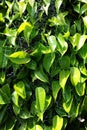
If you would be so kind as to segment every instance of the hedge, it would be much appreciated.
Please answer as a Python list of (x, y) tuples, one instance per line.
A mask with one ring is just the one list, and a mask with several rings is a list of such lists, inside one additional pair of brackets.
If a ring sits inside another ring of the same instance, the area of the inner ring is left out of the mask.
[(0, 3), (0, 130), (78, 130), (87, 130), (87, 66), (87, 0), (2, 0)]

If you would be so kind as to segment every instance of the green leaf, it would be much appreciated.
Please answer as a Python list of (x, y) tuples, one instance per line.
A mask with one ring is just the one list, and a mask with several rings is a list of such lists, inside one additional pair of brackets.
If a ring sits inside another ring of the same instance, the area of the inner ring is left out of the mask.
[(48, 53), (50, 54), (46, 54), (44, 57), (43, 61), (43, 65), (46, 71), (47, 71), (49, 74), (50, 68), (52, 65), (55, 59), (55, 54), (53, 53)]
[(1, 125), (4, 118), (4, 116), (7, 116), (5, 115), (6, 113), (7, 106), (4, 107), (4, 108), (0, 110), (0, 125)]
[(66, 117), (67, 115), (67, 114), (63, 108), (62, 106), (59, 106), (55, 108), (55, 110), (60, 117)]
[(50, 4), (50, 1), (52, 0), (43, 0), (46, 5)]
[(26, 107), (22, 108), (22, 110), (20, 112), (19, 117), (23, 119), (27, 119), (31, 117), (30, 114), (30, 113)]
[(60, 58), (59, 62), (61, 69), (69, 69), (70, 65), (70, 57), (68, 56), (64, 56)]
[(68, 113), (70, 112), (73, 100), (72, 96), (71, 99), (67, 102), (63, 102), (63, 106), (64, 110)]
[(5, 21), (2, 13), (0, 13), (0, 21), (3, 22)]
[(64, 89), (63, 92), (63, 96), (64, 102), (67, 102), (65, 103), (69, 102), (70, 98), (71, 100), (71, 87), (67, 84)]
[(6, 72), (1, 71), (3, 72), (0, 72), (0, 84), (3, 84), (5, 81), (5, 76), (6, 78), (5, 73)]
[(52, 126), (45, 126), (44, 130), (52, 130)]
[(87, 29), (87, 16), (84, 16), (83, 19), (84, 25)]
[(26, 67), (32, 70), (36, 70), (37, 65), (35, 61), (33, 60), (30, 61), (30, 62), (26, 64)]
[(38, 87), (35, 89), (36, 101), (36, 107), (39, 113), (43, 113), (45, 108), (46, 94), (44, 88), (40, 87)]
[(62, 130), (63, 124), (63, 118), (62, 118), (57, 115), (56, 114), (53, 118), (53, 123), (52, 130)]
[(8, 84), (4, 85), (1, 89), (0, 87), (0, 104), (6, 104), (10, 102), (11, 96), (10, 92), (10, 88)]
[(15, 63), (16, 64), (25, 64), (29, 62), (30, 62), (30, 58), (28, 53), (24, 51), (17, 51), (19, 52), (15, 52), (10, 55), (7, 55), (8, 59), (12, 61), (11, 62)]
[(52, 81), (52, 93), (55, 100), (56, 101), (58, 93), (61, 87), (60, 86), (58, 81)]
[(56, 18), (54, 15), (51, 19), (48, 19), (49, 23), (50, 21), (50, 26), (59, 26), (57, 25), (61, 26), (66, 25), (65, 18), (65, 17), (67, 14), (67, 12), (63, 13), (59, 13)]
[(26, 9), (26, 5), (25, 1), (20, 1), (18, 2), (19, 10), (20, 15), (22, 15), (22, 12), (23, 14)]
[(43, 0), (46, 6), (43, 6), (44, 12), (45, 10), (46, 15), (48, 15), (48, 9), (50, 5), (50, 1), (52, 0)]
[(16, 116), (17, 115), (20, 113), (20, 107), (15, 105), (14, 103), (12, 106), (13, 108), (13, 110)]
[(36, 0), (28, 0), (29, 3), (32, 8), (33, 8), (35, 1)]
[(46, 54), (47, 54), (51, 53), (51, 50), (49, 46), (44, 46), (42, 43), (41, 45), (40, 43), (39, 48), (41, 52), (41, 53)]
[(17, 129), (22, 130), (26, 130), (27, 128), (27, 123), (26, 122), (22, 122), (21, 126)]
[(61, 5), (63, 1), (64, 0), (55, 0), (55, 2), (56, 12), (58, 13)]
[(30, 35), (32, 31), (32, 27), (31, 26), (27, 26), (27, 24), (24, 29), (24, 36), (27, 43), (29, 44), (30, 39)]
[[(17, 31), (18, 31), (18, 34), (25, 30), (25, 27), (28, 26), (31, 31), (33, 27), (31, 24), (31, 23), (24, 21), (26, 22), (21, 23), (21, 25), (19, 27)], [(30, 32), (30, 31), (29, 30), (29, 32)]]
[(87, 1), (85, 0), (77, 0), (84, 3), (87, 3)]
[(73, 101), (73, 103), (70, 111), (69, 114), (73, 120), (74, 119), (78, 116), (79, 113), (80, 103)]
[(83, 114), (87, 113), (87, 95), (85, 95), (83, 102), (81, 106), (81, 111)]
[(84, 44), (84, 45), (79, 52), (79, 55), (82, 56), (80, 57), (84, 59), (85, 62), (87, 58), (87, 44)]
[(76, 91), (79, 96), (83, 96), (85, 94), (85, 90), (86, 84), (84, 83), (78, 83), (76, 87), (75, 86)]
[(49, 82), (47, 75), (42, 71), (44, 70), (38, 69), (34, 72), (36, 78), (42, 81), (43, 82)]
[(57, 50), (62, 54), (60, 55), (64, 55), (68, 48), (68, 44), (67, 43), (63, 37), (62, 33), (61, 35), (60, 33), (57, 38), (58, 39), (58, 43)]
[(80, 10), (81, 15), (87, 11), (87, 4), (84, 4), (81, 8), (81, 12)]
[(80, 3), (78, 3), (78, 4), (74, 6), (74, 10), (78, 13), (80, 13)]
[(71, 71), (70, 78), (72, 85), (75, 86), (80, 82), (80, 72), (78, 68), (76, 67), (71, 67)]
[(16, 91), (15, 90), (12, 94), (12, 100), (15, 105), (19, 107), (18, 100), (19, 102), (19, 97)]
[(82, 65), (80, 67), (80, 72), (85, 76), (87, 76), (87, 71), (86, 66)]
[(34, 126), (37, 128), (34, 130), (43, 130), (41, 126), (39, 125)]
[(70, 71), (68, 70), (61, 70), (59, 74), (59, 84), (63, 90), (64, 90), (67, 80), (70, 74)]
[(45, 106), (45, 110), (48, 108), (51, 102), (52, 98), (51, 96), (46, 96)]
[(82, 35), (78, 33), (77, 33), (72, 37), (71, 38), (71, 44), (72, 44), (74, 48), (75, 46), (77, 51), (82, 48), (87, 38), (87, 35)]
[(24, 84), (22, 81), (20, 81), (16, 84), (14, 84), (14, 88), (17, 93), (21, 98), (25, 99), (26, 97), (25, 85)]
[(57, 46), (57, 44), (58, 44), (55, 36), (52, 35), (47, 37), (48, 43), (52, 51), (53, 52), (54, 52)]

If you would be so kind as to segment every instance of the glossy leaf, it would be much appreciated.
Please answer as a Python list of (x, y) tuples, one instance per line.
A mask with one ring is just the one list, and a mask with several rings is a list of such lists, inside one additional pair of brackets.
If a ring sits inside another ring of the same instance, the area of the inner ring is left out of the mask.
[(43, 130), (41, 126), (40, 125), (36, 125), (36, 129), (34, 130)]
[(64, 110), (68, 113), (70, 112), (73, 100), (73, 98), (72, 98), (66, 103), (67, 102), (63, 102), (63, 106)]
[(55, 36), (52, 35), (47, 37), (48, 43), (52, 51), (53, 52), (54, 52), (57, 46), (57, 44), (58, 44)]
[(35, 1), (36, 0), (28, 0), (29, 3), (32, 8), (33, 8)]
[(46, 6), (43, 6), (43, 8), (45, 11), (46, 15), (48, 15), (48, 9), (50, 5), (50, 1), (52, 0), (43, 0)]
[(83, 96), (85, 93), (85, 87), (86, 87), (85, 83), (78, 83), (76, 87), (75, 86), (76, 91), (79, 96)]
[(44, 57), (43, 61), (43, 65), (46, 71), (47, 71), (49, 74), (50, 68), (52, 65), (55, 59), (55, 54), (53, 53), (48, 53), (50, 54), (46, 54)]
[(20, 112), (20, 116), (19, 114), (20, 118), (25, 119), (27, 119), (31, 117), (29, 111), (28, 112), (27, 108), (24, 107)]
[(12, 100), (15, 105), (19, 107), (18, 100), (19, 102), (19, 97), (16, 91), (15, 90), (12, 94)]
[(63, 90), (64, 90), (67, 80), (70, 74), (70, 71), (66, 70), (61, 70), (59, 74), (59, 84)]
[(66, 85), (63, 91), (63, 98), (66, 103), (70, 101), (69, 100), (71, 99), (71, 87), (68, 85)]
[(64, 0), (55, 0), (55, 2), (56, 12), (58, 13), (61, 5), (63, 1)]
[(71, 42), (74, 48), (76, 45), (76, 50), (78, 50), (82, 48), (87, 38), (87, 35), (81, 35), (77, 33), (71, 38)]
[(51, 103), (52, 99), (52, 97), (50, 96), (46, 96), (45, 106), (45, 110), (48, 108)]
[(9, 103), (11, 98), (9, 85), (8, 84), (4, 85), (1, 89), (0, 87), (0, 104), (5, 104)]
[(75, 86), (80, 82), (80, 72), (78, 68), (76, 67), (71, 67), (71, 72), (70, 77), (72, 85)]
[(42, 81), (43, 82), (49, 82), (48, 79), (47, 75), (41, 70), (37, 69), (34, 73), (36, 78)]
[(46, 94), (44, 88), (40, 87), (38, 87), (35, 89), (36, 101), (36, 107), (39, 113), (43, 113), (44, 111), (46, 98)]
[(66, 25), (65, 18), (65, 17), (67, 14), (67, 12), (63, 13), (59, 13), (56, 18), (54, 15), (52, 18), (48, 20), (50, 22), (50, 26), (55, 26), (62, 25), (60, 26), (65, 25)]
[(80, 103), (74, 101), (73, 103), (70, 111), (69, 114), (72, 118), (73, 119), (75, 119), (79, 114)]
[(80, 14), (81, 13), (82, 14), (86, 12), (87, 10), (87, 4), (84, 4), (81, 8)]
[(5, 72), (1, 71), (3, 72), (0, 72), (0, 84), (4, 84), (6, 75), (5, 76)]
[(58, 93), (61, 87), (60, 86), (58, 81), (52, 81), (52, 93), (55, 100), (56, 101)]
[(23, 14), (26, 8), (26, 4), (25, 1), (20, 1), (18, 2), (19, 10), (20, 15), (22, 15), (22, 12)]
[(63, 37), (62, 33), (61, 35), (60, 33), (57, 38), (58, 39), (58, 43), (57, 50), (62, 54), (60, 55), (64, 55), (68, 48), (68, 44), (67, 43)]
[(84, 44), (84, 45), (79, 52), (79, 55), (82, 56), (80, 57), (84, 59), (85, 62), (87, 58), (87, 44)]
[(83, 19), (84, 25), (87, 29), (87, 16), (84, 16)]
[(30, 58), (28, 53), (24, 51), (17, 51), (19, 52), (15, 52), (10, 55), (7, 56), (9, 60), (12, 60), (10, 61), (16, 64), (25, 64), (29, 62), (30, 62)]
[(5, 21), (2, 13), (0, 13), (0, 21), (3, 22)]
[(87, 1), (85, 0), (77, 0), (84, 3), (87, 3)]
[(18, 30), (18, 34), (22, 32), (22, 30), (23, 32), (25, 28), (27, 25), (30, 29), (31, 31), (32, 27), (31, 23), (27, 22), (23, 22), (19, 27)]
[(53, 123), (52, 130), (62, 130), (63, 124), (63, 118), (62, 118), (57, 115), (56, 114), (53, 118)]
[(47, 54), (51, 53), (51, 50), (49, 46), (44, 46), (42, 43), (41, 45), (40, 43), (39, 48), (41, 52), (41, 53), (46, 54)]
[(14, 88), (17, 93), (21, 98), (25, 99), (26, 97), (25, 85), (24, 84), (22, 81), (20, 81), (16, 84), (14, 84)]
[(30, 38), (30, 35), (32, 31), (32, 27), (28, 26), (25, 26), (24, 31), (24, 35), (25, 39), (29, 45)]

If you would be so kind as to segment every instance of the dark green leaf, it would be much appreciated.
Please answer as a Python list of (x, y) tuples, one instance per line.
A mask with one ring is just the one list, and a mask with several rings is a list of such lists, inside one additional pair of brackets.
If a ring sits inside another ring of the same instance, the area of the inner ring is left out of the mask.
[(49, 74), (50, 68), (52, 65), (55, 59), (55, 54), (53, 53), (48, 53), (50, 54), (46, 54), (44, 57), (43, 61), (43, 65), (46, 71), (47, 71)]
[(60, 89), (61, 88), (58, 81), (52, 81), (52, 93), (55, 100), (56, 101), (57, 96)]

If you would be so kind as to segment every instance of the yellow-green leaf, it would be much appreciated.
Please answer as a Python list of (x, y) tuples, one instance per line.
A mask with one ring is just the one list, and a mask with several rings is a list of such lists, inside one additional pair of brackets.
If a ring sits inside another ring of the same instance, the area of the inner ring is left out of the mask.
[(39, 113), (43, 113), (44, 111), (45, 106), (46, 94), (44, 88), (40, 87), (37, 87), (35, 91), (36, 99), (36, 107)]
[(53, 117), (53, 123), (52, 130), (62, 130), (63, 124), (63, 118), (58, 116), (59, 115), (57, 115)]
[(71, 72), (70, 77), (72, 85), (75, 86), (80, 82), (80, 72), (78, 68), (76, 67), (71, 67)]
[(76, 91), (79, 96), (83, 96), (85, 94), (85, 90), (86, 84), (84, 83), (78, 83), (76, 87), (75, 86)]
[(67, 102), (63, 102), (63, 106), (64, 110), (68, 113), (70, 112), (73, 100), (73, 98), (72, 98), (66, 103)]
[(25, 64), (29, 62), (30, 60), (29, 54), (27, 52), (23, 51), (17, 51), (19, 52), (15, 52), (10, 55), (6, 56), (10, 59), (8, 60), (12, 60), (10, 61), (16, 64)]
[(70, 71), (68, 70), (61, 70), (59, 74), (59, 83), (62, 89), (64, 90), (64, 88), (66, 84), (68, 78), (70, 74)]
[(28, 0), (29, 3), (32, 8), (33, 8), (35, 1), (36, 0)]
[(25, 85), (24, 84), (22, 81), (20, 81), (16, 84), (14, 84), (14, 88), (17, 93), (21, 98), (25, 99), (26, 97)]
[(21, 33), (25, 28), (27, 26), (30, 28), (32, 28), (32, 26), (30, 22), (26, 22), (26, 21), (22, 23), (19, 27), (17, 31), (19, 32), (17, 33)]

